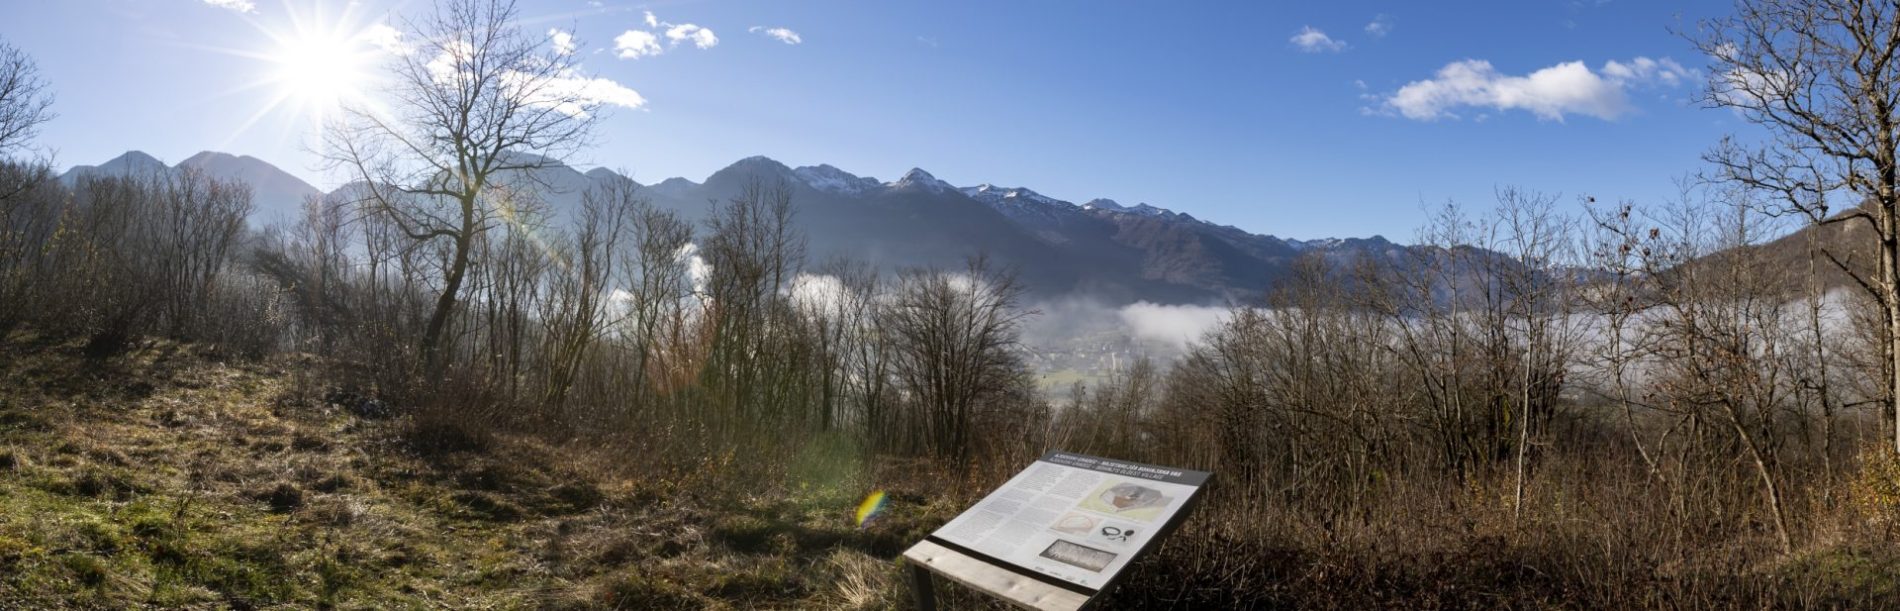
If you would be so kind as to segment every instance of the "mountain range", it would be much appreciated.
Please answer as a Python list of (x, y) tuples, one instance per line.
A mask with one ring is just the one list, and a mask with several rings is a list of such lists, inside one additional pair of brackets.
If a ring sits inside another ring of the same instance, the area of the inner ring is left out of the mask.
[[(1050, 197), (1028, 188), (986, 184), (958, 187), (917, 168), (888, 183), (825, 165), (792, 168), (764, 156), (743, 158), (698, 182), (673, 177), (639, 188), (655, 205), (675, 211), (688, 220), (703, 221), (713, 202), (736, 197), (750, 184), (785, 184), (791, 188), (797, 223), (806, 235), (811, 263), (843, 256), (871, 261), (888, 270), (914, 266), (955, 267), (979, 251), (1016, 270), (1028, 291), (1035, 297), (1083, 296), (1112, 303), (1218, 303), (1255, 299), (1288, 273), (1293, 260), (1316, 252), (1342, 262), (1362, 257), (1395, 258), (1407, 248), (1380, 237), (1301, 241), (1250, 232), (1145, 203), (1126, 205), (1105, 198), (1078, 204)], [(192, 167), (218, 178), (251, 184), (256, 210), (251, 224), (258, 227), (294, 221), (304, 199), (325, 193), (259, 158), (204, 151), (172, 166), (134, 150), (99, 165), (74, 167), (60, 177), (69, 184), (88, 174), (158, 171)], [(570, 217), (579, 206), (580, 193), (591, 185), (624, 176), (602, 168), (582, 172), (562, 164), (539, 170), (538, 182), (551, 188), (544, 196), (556, 217)]]
[(129, 151), (102, 164), (77, 166), (60, 175), (60, 181), (71, 186), (84, 176), (96, 174), (133, 174), (170, 171), (186, 168), (195, 168), (210, 176), (224, 180), (242, 182), (251, 186), (251, 203), (255, 208), (251, 213), (251, 225), (255, 227), (292, 222), (298, 218), (305, 199), (324, 195), (323, 191), (263, 160), (248, 155), (240, 156), (206, 150), (171, 166), (141, 151)]

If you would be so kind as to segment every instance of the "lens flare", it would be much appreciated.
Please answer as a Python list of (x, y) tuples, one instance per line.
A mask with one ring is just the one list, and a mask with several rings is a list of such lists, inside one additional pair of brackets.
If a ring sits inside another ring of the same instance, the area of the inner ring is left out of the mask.
[(883, 491), (879, 490), (871, 492), (859, 505), (855, 514), (856, 522), (859, 528), (863, 528), (883, 511), (887, 502), (887, 494)]

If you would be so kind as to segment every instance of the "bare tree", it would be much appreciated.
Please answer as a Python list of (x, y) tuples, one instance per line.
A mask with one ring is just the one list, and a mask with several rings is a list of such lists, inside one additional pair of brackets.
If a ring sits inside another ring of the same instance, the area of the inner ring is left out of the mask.
[(59, 331), (89, 336), (88, 350), (96, 356), (111, 356), (142, 334), (162, 334), (181, 339), (197, 339), (209, 335), (204, 331), (219, 322), (208, 317), (207, 304), (226, 268), (251, 206), (251, 191), (246, 185), (219, 181), (194, 170), (123, 176), (90, 176), (81, 179), (59, 222), (60, 237), (46, 246), (41, 278), (48, 303), (61, 303), (71, 310), (50, 321)]
[(326, 128), (324, 154), (331, 165), (350, 171), (359, 180), (362, 211), (390, 219), (415, 246), (446, 243), (438, 292), (418, 345), (424, 367), (433, 370), (441, 366), (439, 352), (483, 233), (516, 217), (538, 188), (546, 187), (536, 171), (554, 167), (586, 146), (601, 105), (576, 84), (574, 55), (555, 52), (517, 26), (515, 4), (508, 0), (441, 0), (431, 17), (407, 24), (418, 46), (396, 59), (387, 108), (361, 106), (345, 107), (342, 119)]
[(156, 177), (147, 187), (149, 191), (135, 236), (144, 247), (136, 264), (148, 267), (156, 287), (154, 294), (163, 296), (157, 305), (165, 322), (165, 332), (176, 337), (184, 336), (202, 321), (202, 302), (229, 262), (229, 255), (243, 230), (245, 221), (253, 209), (251, 188), (247, 184), (217, 180), (196, 169), (188, 168), (176, 174)]
[(51, 166), (45, 163), (31, 163), (0, 159), (0, 336), (26, 316), (35, 294), (43, 294), (48, 287), (37, 280), (44, 277), (44, 265), (48, 258), (46, 245), (52, 242), (58, 231), (68, 193), (55, 179)]
[(865, 263), (842, 258), (827, 261), (818, 268), (819, 276), (799, 276), (792, 289), (799, 316), (814, 346), (818, 369), (818, 395), (816, 421), (819, 430), (833, 430), (844, 416), (843, 399), (851, 372), (851, 343), (861, 338), (863, 330), (868, 323), (870, 294), (853, 294), (851, 285), (861, 282), (860, 278), (868, 275), (874, 282), (875, 270)]
[(1718, 462), (1750, 465), (1758, 482), (1783, 554), (1793, 549), (1786, 516), (1782, 452), (1786, 429), (1803, 414), (1787, 409), (1798, 389), (1789, 359), (1783, 357), (1799, 332), (1784, 323), (1794, 320), (1792, 271), (1763, 264), (1759, 249), (1748, 248), (1771, 226), (1750, 206), (1730, 202), (1716, 209), (1699, 202), (1684, 202), (1664, 229), (1680, 247), (1673, 252), (1660, 249), (1650, 251), (1661, 261), (1654, 263), (1661, 341), (1657, 345), (1654, 391), (1690, 420), (1692, 428), (1709, 427), (1696, 436), (1717, 441), (1711, 448)]
[[(1585, 246), (1588, 250), (1588, 264), (1597, 274), (1595, 281), (1579, 294), (1579, 306), (1595, 318), (1601, 337), (1587, 350), (1583, 361), (1606, 379), (1585, 388), (1594, 388), (1620, 410), (1632, 445), (1651, 476), (1661, 481), (1667, 481), (1655, 455), (1661, 448), (1653, 449), (1645, 442), (1637, 425), (1637, 410), (1650, 407), (1641, 402), (1634, 387), (1638, 361), (1647, 348), (1640, 315), (1649, 307), (1650, 292), (1645, 290), (1646, 271), (1644, 265), (1653, 238), (1647, 237), (1634, 204), (1622, 201), (1608, 210), (1592, 206), (1588, 211), (1590, 222), (1585, 229)], [(1591, 197), (1585, 203), (1596, 204)]]
[[(0, 39), (0, 162), (6, 161), (36, 135), (38, 126), (56, 117), (50, 109), (53, 99), (32, 58)], [(25, 226), (30, 218), (48, 218), (44, 215), (29, 215), (25, 208), (35, 202), (21, 202), (22, 197), (43, 204), (49, 200), (43, 196), (35, 198), (29, 192), (47, 185), (53, 176), (49, 162), (43, 160), (36, 163), (7, 163), (0, 167), (0, 266), (8, 266), (8, 260), (17, 257), (26, 243), (15, 241), (23, 237), (14, 231)], [(0, 269), (0, 283), (6, 282), (4, 267)], [(4, 294), (0, 294), (0, 305), (6, 305)], [(7, 291), (0, 285), (0, 292)]]
[(669, 211), (653, 207), (640, 199), (628, 220), (628, 240), (620, 249), (618, 267), (626, 285), (618, 307), (620, 313), (614, 324), (615, 335), (630, 353), (634, 397), (643, 398), (652, 391), (651, 381), (677, 379), (679, 366), (680, 355), (668, 352), (666, 348), (682, 345), (686, 313), (685, 307), (692, 291), (685, 249), (692, 243), (692, 226)]
[(23, 147), (35, 136), (40, 125), (57, 117), (50, 109), (54, 100), (31, 57), (0, 39), (0, 158), (9, 155)]
[[(1704, 103), (1736, 110), (1747, 120), (1768, 129), (1772, 138), (1757, 148), (1726, 140), (1706, 157), (1718, 168), (1719, 178), (1756, 191), (1771, 214), (1798, 214), (1817, 224), (1846, 223), (1870, 229), (1860, 243), (1839, 251), (1823, 247), (1822, 254), (1851, 277), (1876, 300), (1885, 313), (1885, 392), (1893, 410), (1900, 410), (1900, 353), (1900, 208), (1900, 66), (1900, 4), (1879, 0), (1738, 0), (1734, 16), (1704, 22), (1694, 42), (1713, 59)], [(1843, 210), (1830, 207), (1830, 195), (1846, 194), (1855, 200)], [(1895, 449), (1900, 452), (1900, 426), (1894, 426)], [(1872, 270), (1866, 260), (1854, 261), (1856, 254), (1873, 256)]]
[(804, 407), (792, 398), (804, 394), (803, 362), (807, 347), (793, 324), (795, 314), (784, 294), (803, 267), (805, 240), (795, 227), (791, 185), (781, 182), (771, 184), (755, 181), (745, 186), (736, 196), (712, 205), (701, 250), (710, 273), (705, 276), (703, 292), (711, 334), (704, 381), (718, 401), (739, 416), (726, 433), (761, 424), (775, 426), (804, 415)]
[(634, 194), (632, 182), (617, 180), (584, 192), (584, 206), (580, 222), (557, 259), (558, 266), (540, 320), (547, 328), (543, 349), (548, 369), (544, 400), (557, 409), (565, 402), (589, 348), (605, 333), (609, 324), (611, 283), (617, 277), (614, 268), (619, 243), (627, 234), (628, 217), (645, 203)]
[(873, 444), (887, 441), (890, 416), (888, 407), (891, 402), (891, 347), (879, 325), (879, 274), (876, 267), (867, 262), (840, 263), (831, 270), (843, 285), (841, 319), (845, 334), (843, 356), (845, 373), (841, 379), (846, 392), (855, 402), (854, 417), (858, 419), (863, 437)]
[(1534, 435), (1549, 426), (1578, 330), (1570, 313), (1572, 303), (1567, 274), (1571, 264), (1573, 221), (1555, 210), (1556, 197), (1507, 187), (1499, 190), (1496, 214), (1501, 231), (1499, 245), (1512, 260), (1492, 275), (1506, 296), (1503, 331), (1521, 335), (1520, 376), (1517, 381), (1518, 419), (1518, 439), (1515, 451), (1514, 517), (1522, 513), (1527, 465)]
[(972, 442), (970, 429), (978, 411), (1007, 392), (1021, 363), (1016, 351), (1019, 341), (1019, 323), (1028, 314), (1015, 308), (1022, 291), (1012, 274), (995, 270), (982, 257), (976, 257), (960, 275), (936, 270), (914, 270), (902, 273), (890, 301), (881, 313), (880, 327), (893, 341), (892, 369), (904, 394), (914, 402), (916, 423), (911, 429), (914, 447), (926, 448), (936, 456), (957, 459), (968, 457)]

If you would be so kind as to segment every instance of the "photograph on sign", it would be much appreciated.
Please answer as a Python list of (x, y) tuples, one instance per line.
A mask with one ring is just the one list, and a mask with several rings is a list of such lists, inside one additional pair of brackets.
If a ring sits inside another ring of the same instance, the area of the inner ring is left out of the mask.
[(931, 535), (932, 539), (984, 555), (1028, 574), (1039, 575), (1095, 592), (1103, 588), (1165, 529), (1186, 515), (1182, 511), (1208, 478), (1205, 472), (1154, 466), (1061, 452), (1050, 452)]
[(1092, 571), (1099, 572), (1105, 568), (1116, 558), (1117, 554), (1076, 544), (1062, 539), (1057, 539), (1039, 555), (1046, 558)]

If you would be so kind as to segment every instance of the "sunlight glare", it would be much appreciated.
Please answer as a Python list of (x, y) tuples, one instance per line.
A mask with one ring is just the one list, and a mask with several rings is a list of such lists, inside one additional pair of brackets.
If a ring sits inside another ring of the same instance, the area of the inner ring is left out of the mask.
[(279, 41), (280, 47), (272, 57), (275, 67), (273, 78), (282, 96), (291, 99), (306, 110), (320, 113), (338, 104), (351, 102), (363, 96), (370, 56), (359, 37), (340, 35), (333, 32), (301, 32)]
[(349, 41), (331, 39), (327, 37), (309, 37), (289, 42), (277, 57), (278, 68), (276, 79), (286, 90), (301, 101), (315, 103), (331, 103), (345, 97), (359, 95), (363, 70), (353, 62)]

